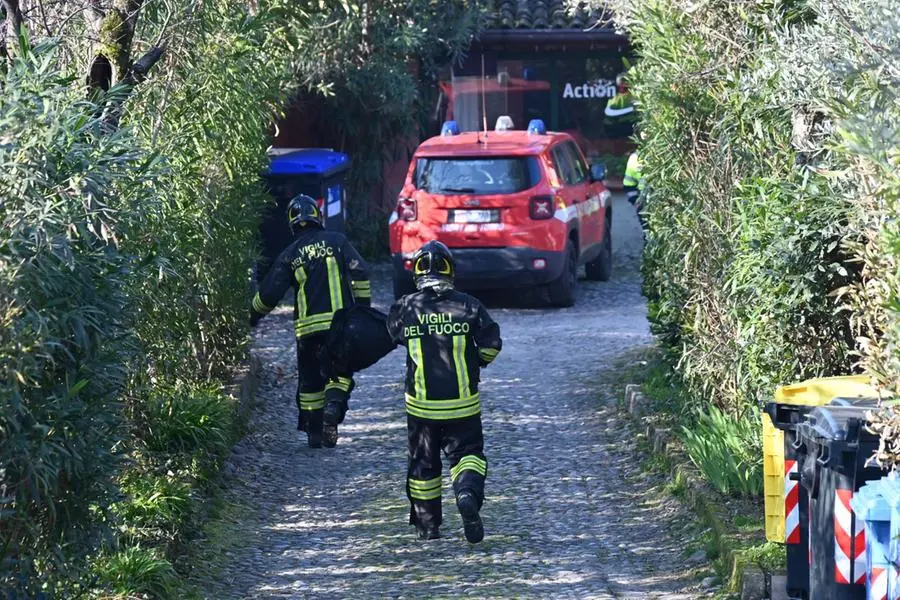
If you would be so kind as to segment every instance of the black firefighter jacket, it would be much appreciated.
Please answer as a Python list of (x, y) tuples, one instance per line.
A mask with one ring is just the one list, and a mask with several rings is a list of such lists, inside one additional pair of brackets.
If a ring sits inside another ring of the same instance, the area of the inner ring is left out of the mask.
[(297, 338), (302, 338), (329, 330), (335, 312), (356, 302), (370, 304), (371, 290), (367, 265), (342, 233), (313, 228), (301, 232), (293, 242), (281, 253), (264, 279), (252, 302), (252, 319), (256, 320), (273, 309), (281, 299), (289, 287), (293, 286), (295, 293), (295, 304), (294, 317)]
[(393, 340), (407, 347), (406, 406), (408, 414), (421, 418), (433, 420), (461, 419), (479, 414), (481, 409), (478, 388), (481, 368), (495, 359), (502, 347), (499, 327), (478, 300), (466, 294), (453, 290), (440, 295), (430, 290), (424, 290), (404, 297), (392, 306), (388, 316), (388, 330)]

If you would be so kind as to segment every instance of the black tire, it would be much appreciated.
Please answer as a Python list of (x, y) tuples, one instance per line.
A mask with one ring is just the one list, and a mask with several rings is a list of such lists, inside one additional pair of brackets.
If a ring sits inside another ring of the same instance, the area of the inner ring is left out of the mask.
[(575, 247), (571, 240), (567, 242), (566, 251), (566, 257), (563, 272), (558, 279), (549, 284), (547, 289), (551, 305), (559, 307), (569, 307), (574, 305), (577, 286), (577, 256)]
[(395, 275), (393, 279), (393, 287), (394, 299), (397, 300), (404, 296), (412, 293), (416, 291), (411, 277), (407, 276), (398, 277)]
[(611, 278), (612, 272), (612, 253), (611, 230), (611, 211), (608, 212), (605, 220), (604, 239), (602, 243), (603, 248), (597, 258), (585, 264), (586, 277), (590, 280), (601, 281), (607, 281)]

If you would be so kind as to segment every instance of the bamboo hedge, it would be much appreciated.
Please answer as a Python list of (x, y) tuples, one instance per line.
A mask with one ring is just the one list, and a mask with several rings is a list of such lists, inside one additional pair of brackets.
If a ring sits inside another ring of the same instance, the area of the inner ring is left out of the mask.
[[(650, 190), (646, 211), (650, 223), (643, 266), (652, 327), (695, 407), (702, 412), (712, 405), (739, 419), (752, 418), (778, 385), (810, 377), (866, 372), (890, 392), (900, 388), (900, 282), (897, 216), (900, 185), (900, 3), (896, 0), (778, 0), (756, 1), (706, 0), (633, 0), (611, 2), (619, 24), (631, 37), (641, 59), (629, 74), (641, 111), (639, 150)], [(891, 411), (878, 417), (889, 424), (882, 459), (892, 465), (896, 456), (891, 444), (900, 429)]]

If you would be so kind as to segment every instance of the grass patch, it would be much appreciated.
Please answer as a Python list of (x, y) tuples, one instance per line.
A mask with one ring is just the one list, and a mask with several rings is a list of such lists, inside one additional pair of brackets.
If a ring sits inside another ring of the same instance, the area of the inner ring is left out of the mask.
[(146, 401), (143, 408), (143, 429), (137, 433), (150, 452), (164, 452), (176, 454), (189, 454), (199, 452), (210, 454), (220, 454), (229, 447), (233, 438), (234, 418), (234, 401), (221, 393), (220, 389), (209, 387), (192, 387), (188, 388), (176, 388), (155, 394)]
[(188, 568), (176, 569), (174, 565), (190, 565), (182, 559), (186, 540), (200, 530), (210, 506), (216, 506), (214, 485), (222, 462), (242, 431), (241, 420), (235, 401), (217, 388), (206, 386), (170, 388), (163, 393), (158, 392), (138, 404), (136, 443), (130, 454), (129, 466), (118, 479), (122, 499), (110, 507), (119, 534), (110, 547), (95, 560), (92, 570), (101, 592), (129, 597), (142, 595), (160, 600), (178, 599), (189, 597), (181, 577)]
[(100, 586), (112, 593), (127, 598), (142, 596), (163, 599), (178, 597), (180, 587), (179, 578), (172, 564), (157, 550), (134, 546), (108, 556), (102, 556), (96, 561), (94, 571), (99, 581)]
[(702, 411), (694, 410), (689, 424), (682, 424), (679, 434), (688, 455), (714, 489), (726, 495), (759, 496), (762, 492), (763, 483), (762, 464), (762, 451), (760, 433), (760, 418), (750, 413), (741, 418), (733, 418), (714, 406), (707, 406)]
[(740, 558), (747, 563), (751, 563), (756, 565), (766, 572), (777, 572), (786, 570), (786, 550), (783, 544), (771, 542), (767, 542), (760, 544), (751, 546), (743, 549), (739, 554)]

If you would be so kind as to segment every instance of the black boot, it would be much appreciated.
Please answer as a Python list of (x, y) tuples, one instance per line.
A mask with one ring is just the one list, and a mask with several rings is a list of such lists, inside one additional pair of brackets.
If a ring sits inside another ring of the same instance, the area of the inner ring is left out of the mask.
[(343, 422), (346, 409), (344, 403), (339, 400), (332, 400), (327, 403), (324, 409), (324, 423), (327, 425), (337, 425)]
[(311, 448), (321, 448), (323, 444), (323, 411), (320, 409), (317, 410), (307, 411), (304, 417), (304, 423), (308, 437), (308, 446)]
[(327, 448), (332, 448), (336, 446), (338, 438), (337, 426), (331, 425), (324, 425), (322, 435), (322, 445)]
[(326, 404), (324, 408), (323, 423), (323, 440), (325, 447), (331, 448), (336, 445), (338, 438), (338, 425), (343, 422), (347, 410), (348, 398), (348, 393), (340, 389), (332, 388), (334, 389), (326, 389)]
[(343, 421), (344, 413), (343, 404), (340, 402), (333, 401), (326, 404), (324, 409), (323, 422), (323, 442), (325, 447), (331, 448), (336, 445), (338, 438), (338, 424)]
[(338, 438), (337, 425), (327, 424), (327, 423), (323, 425), (322, 436), (322, 445), (327, 448), (332, 448), (336, 446)]
[(465, 536), (470, 543), (477, 543), (483, 540), (484, 536), (483, 522), (479, 514), (479, 504), (478, 499), (474, 493), (468, 490), (462, 490), (457, 495), (456, 500), (457, 506), (463, 521)]
[(419, 539), (424, 540), (428, 540), (439, 539), (441, 536), (438, 525), (427, 527), (416, 525), (417, 533)]

